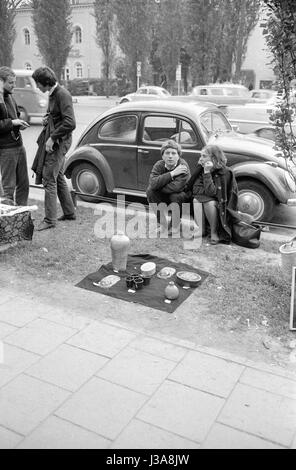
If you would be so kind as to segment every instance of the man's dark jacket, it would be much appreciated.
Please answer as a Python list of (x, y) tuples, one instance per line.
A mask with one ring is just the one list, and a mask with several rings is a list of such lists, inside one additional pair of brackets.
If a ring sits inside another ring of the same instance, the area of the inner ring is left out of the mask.
[(0, 110), (0, 149), (6, 149), (11, 148), (18, 147), (23, 145), (23, 143), (19, 127), (13, 126), (12, 121), (20, 117), (20, 113), (17, 105), (14, 99), (11, 94), (4, 92), (4, 103), (1, 103)]

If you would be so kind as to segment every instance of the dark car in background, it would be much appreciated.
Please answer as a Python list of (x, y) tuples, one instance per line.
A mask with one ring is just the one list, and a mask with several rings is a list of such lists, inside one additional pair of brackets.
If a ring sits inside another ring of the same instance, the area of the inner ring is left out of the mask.
[(209, 103), (186, 103), (179, 101), (164, 100), (160, 101), (133, 102), (114, 107), (101, 115), (84, 131), (75, 149), (67, 158), (65, 172), (66, 176), (72, 180), (73, 189), (84, 194), (83, 199), (94, 203), (94, 198), (90, 198), (86, 195), (99, 196), (111, 193), (145, 197), (150, 173), (155, 162), (160, 159), (160, 150), (164, 141), (172, 137), (182, 145), (183, 155), (192, 170), (195, 168), (200, 157), (202, 148), (207, 144), (214, 143), (222, 147), (227, 156), (229, 166), (234, 172), (239, 186), (239, 210), (253, 215), (256, 220), (271, 220), (276, 202), (286, 204), (289, 198), (296, 198), (296, 189), (294, 181), (286, 170), (284, 159), (273, 150), (271, 141), (255, 137), (251, 138), (234, 132), (231, 125), (219, 107)]

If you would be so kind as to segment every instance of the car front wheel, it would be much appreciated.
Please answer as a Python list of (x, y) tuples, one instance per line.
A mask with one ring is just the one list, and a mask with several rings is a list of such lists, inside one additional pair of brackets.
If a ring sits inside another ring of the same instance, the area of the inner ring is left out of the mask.
[(261, 221), (265, 221), (267, 222), (271, 220), (274, 212), (275, 202), (274, 198), (271, 192), (264, 186), (258, 182), (251, 180), (244, 179), (246, 180), (239, 180), (238, 183), (239, 196), (238, 201), (238, 210), (249, 214), (256, 220)]
[[(106, 192), (106, 186), (103, 178), (100, 172), (94, 165), (87, 163), (83, 163), (78, 165), (73, 169), (71, 177), (72, 185), (75, 191), (85, 194), (82, 196), (78, 196), (83, 200), (89, 202), (99, 202), (100, 199), (96, 199), (94, 196), (103, 196)], [(94, 197), (88, 197), (87, 195), (93, 196)]]

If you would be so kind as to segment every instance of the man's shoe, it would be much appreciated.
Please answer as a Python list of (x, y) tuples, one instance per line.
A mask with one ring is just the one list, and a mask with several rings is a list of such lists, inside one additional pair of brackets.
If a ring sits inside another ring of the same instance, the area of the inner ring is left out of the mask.
[(64, 215), (58, 218), (58, 221), (75, 220), (76, 220), (76, 216), (75, 214), (65, 215), (64, 213)]
[(48, 229), (55, 228), (55, 224), (47, 223), (46, 221), (42, 221), (38, 226), (36, 230), (39, 231), (43, 231)]

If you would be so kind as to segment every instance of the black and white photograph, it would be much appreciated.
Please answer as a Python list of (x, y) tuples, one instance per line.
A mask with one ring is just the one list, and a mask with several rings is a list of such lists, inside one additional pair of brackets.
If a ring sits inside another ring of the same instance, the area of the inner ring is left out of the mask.
[(200, 450), (296, 450), (296, 0), (0, 0), (0, 450), (98, 450), (98, 464), (103, 468), (118, 467), (143, 469), (155, 466), (197, 469)]

